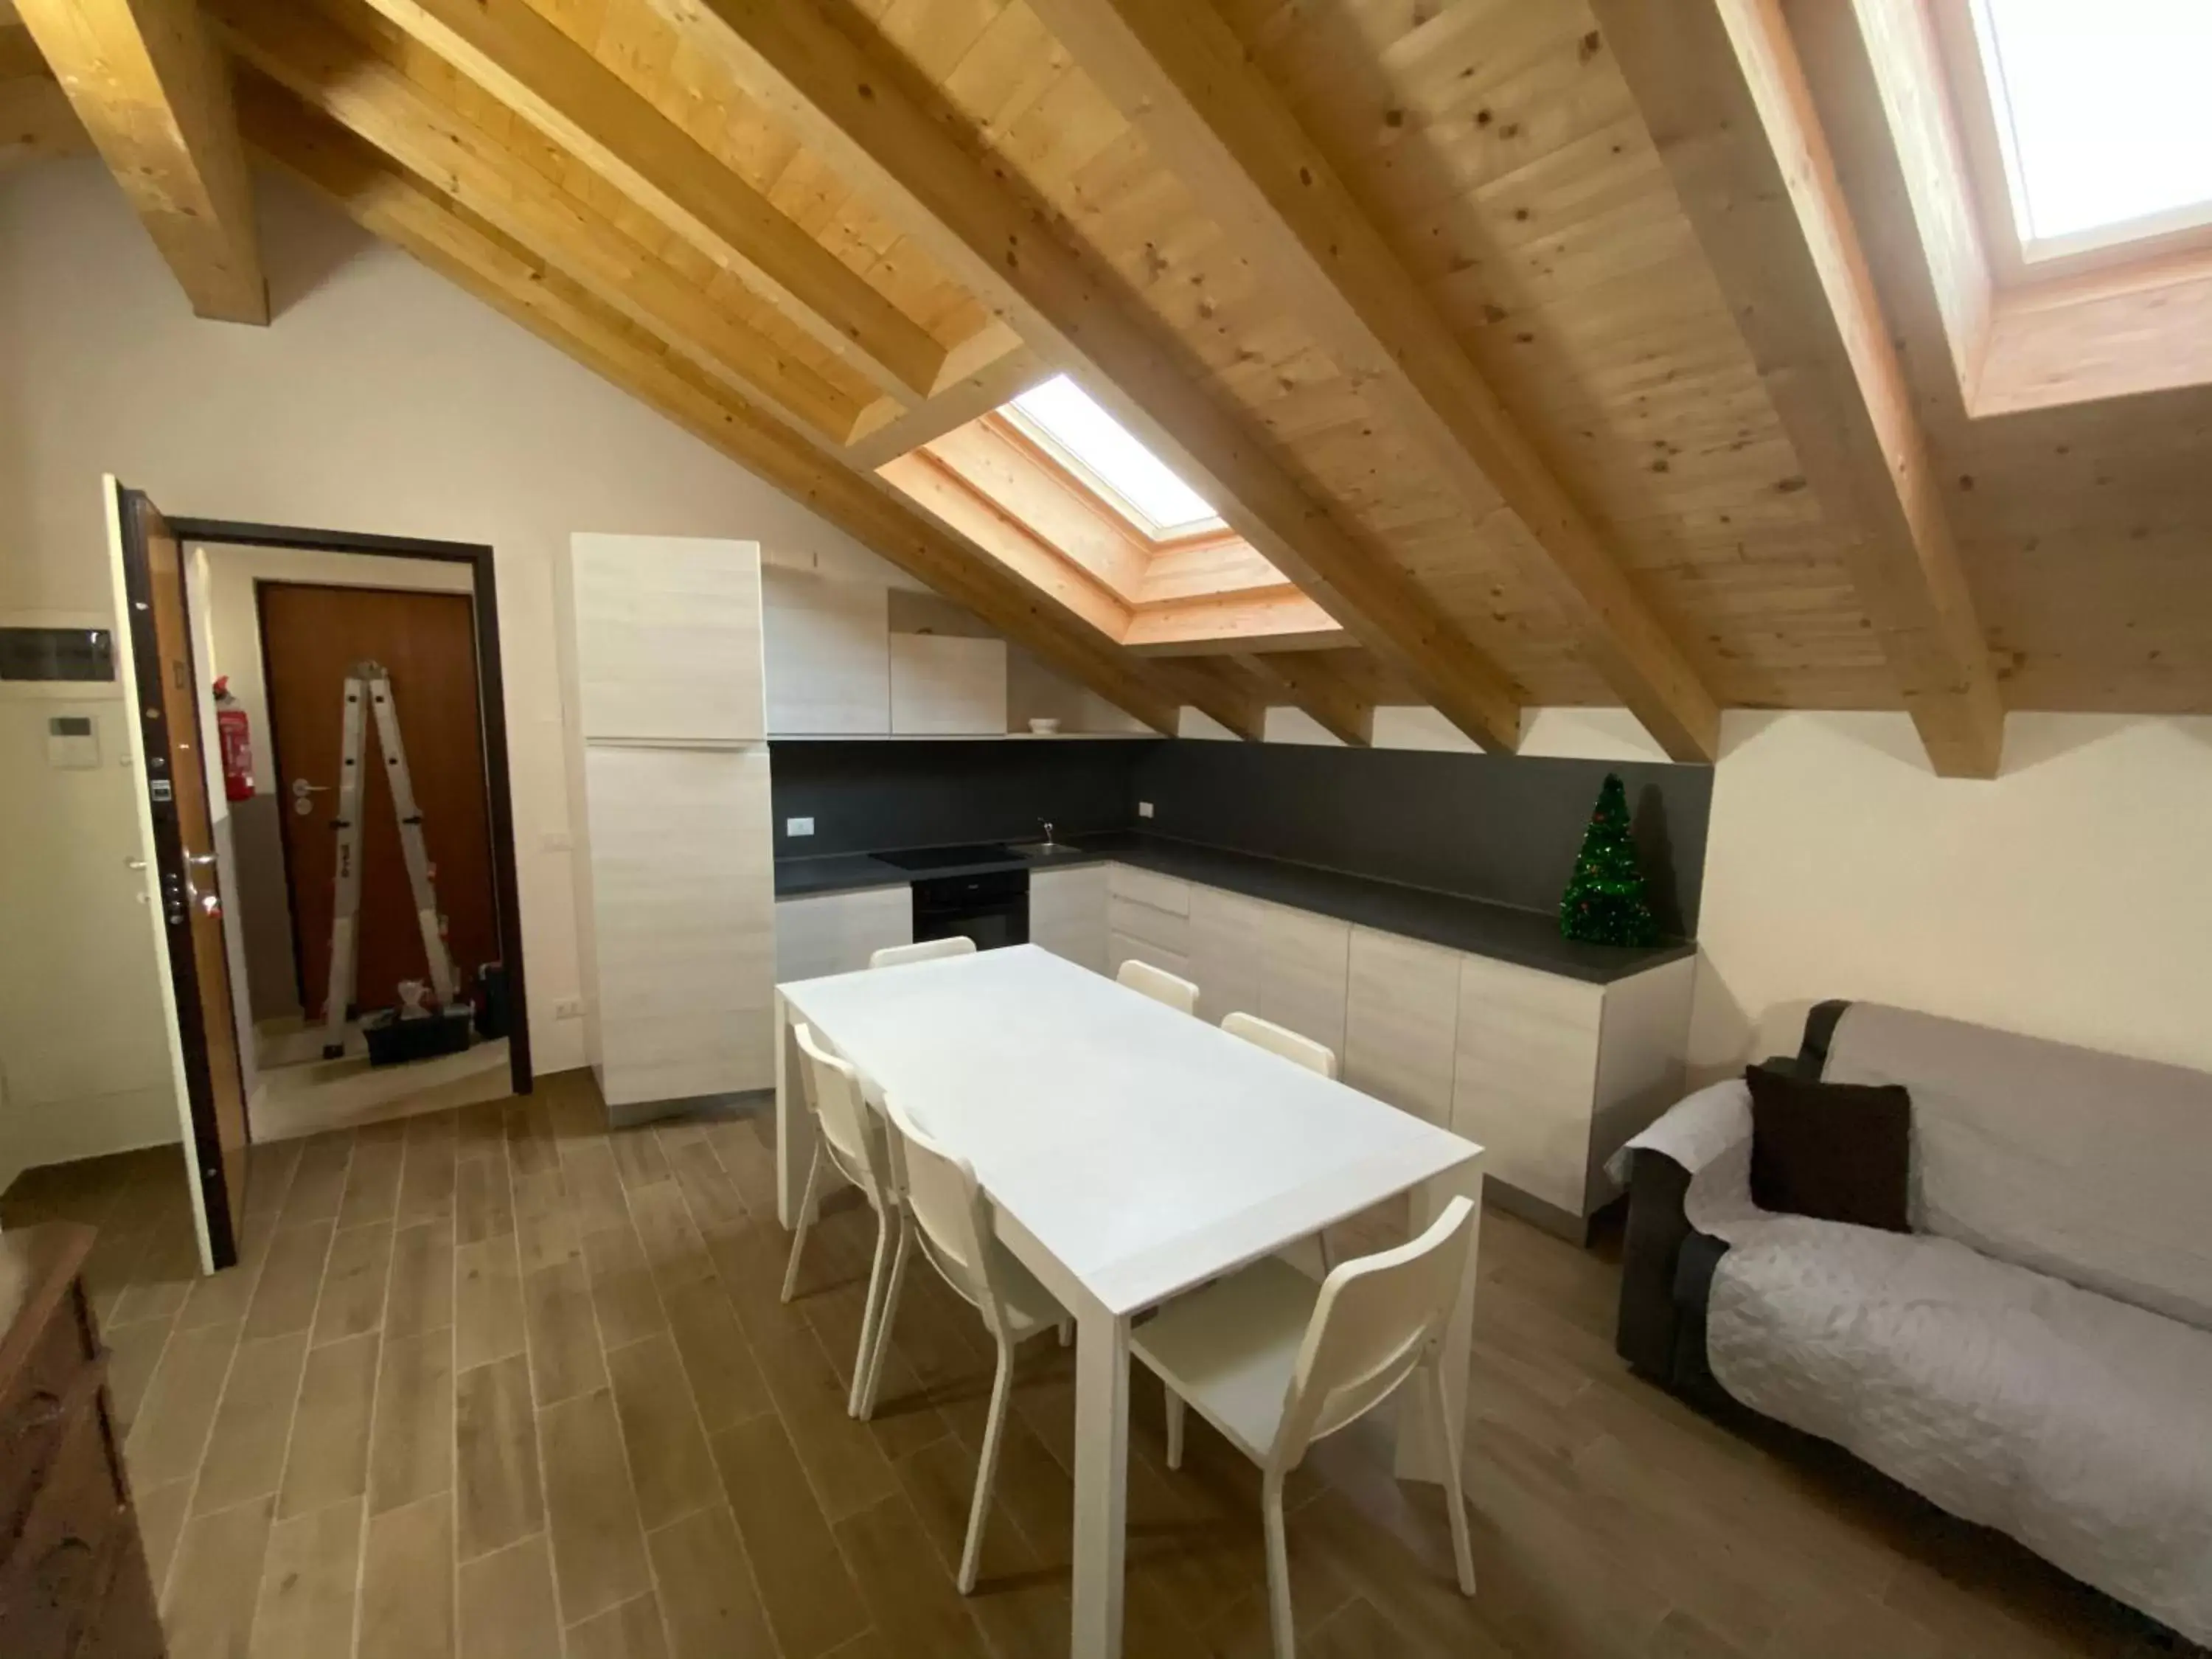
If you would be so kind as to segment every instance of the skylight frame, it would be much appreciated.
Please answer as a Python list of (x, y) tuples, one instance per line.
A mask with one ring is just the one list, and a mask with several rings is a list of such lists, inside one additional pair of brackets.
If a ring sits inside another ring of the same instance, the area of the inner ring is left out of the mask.
[(1937, 6), (1932, 11), (1974, 178), (1972, 181), (1984, 234), (2002, 279), (2010, 282), (2062, 276), (2212, 246), (2212, 192), (2200, 201), (2058, 234), (2034, 235), (2027, 179), (1991, 0), (1970, 0), (1966, 7)]
[(1100, 406), (1071, 378), (1061, 374), (1025, 392), (994, 411), (1081, 488), (1111, 510), (1155, 550), (1229, 532), (1229, 526), (1218, 509), (1208, 507), (1207, 515), (1164, 524), (1152, 517), (1104, 476), (1098, 468), (1039, 419), (1020, 407), (1020, 400), (1062, 380), (1081, 396), (1133, 446), (1203, 507), (1205, 499), (1166, 462)]

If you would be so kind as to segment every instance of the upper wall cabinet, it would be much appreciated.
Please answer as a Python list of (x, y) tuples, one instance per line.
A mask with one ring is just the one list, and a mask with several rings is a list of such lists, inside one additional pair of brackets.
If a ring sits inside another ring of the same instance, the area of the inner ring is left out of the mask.
[(890, 731), (896, 735), (1004, 735), (1007, 727), (1006, 645), (1003, 640), (943, 634), (895, 633), (890, 637)]
[[(577, 714), (586, 741), (742, 744), (763, 741), (767, 732), (761, 672), (762, 595), (757, 543), (579, 533), (572, 538), (570, 575), (575, 623)], [(732, 672), (732, 664), (754, 665), (750, 672)]]
[(833, 579), (816, 573), (769, 566), (763, 570), (769, 732), (774, 736), (883, 734), (890, 731), (890, 683), (888, 590), (883, 585)]

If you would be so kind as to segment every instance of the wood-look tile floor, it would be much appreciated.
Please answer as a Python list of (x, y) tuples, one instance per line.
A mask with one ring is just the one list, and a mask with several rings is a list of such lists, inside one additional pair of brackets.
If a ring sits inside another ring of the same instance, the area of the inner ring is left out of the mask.
[[(848, 1202), (824, 1218), (793, 1304), (777, 1299), (788, 1239), (774, 1220), (769, 1125), (752, 1119), (609, 1133), (586, 1073), (547, 1079), (537, 1095), (257, 1148), (243, 1264), (197, 1281), (174, 1148), (33, 1172), (8, 1194), (7, 1225), (63, 1215), (101, 1228), (91, 1267), (137, 1497), (176, 1659), (591, 1659), (1048, 1655), (1066, 1652), (1073, 1426), (1071, 1367), (1048, 1338), (1026, 1350), (977, 1595), (952, 1588), (990, 1372), (988, 1344), (973, 1312), (916, 1271), (872, 1425), (842, 1409), (865, 1283), (870, 1219)], [(1384, 1426), (1367, 1423), (1318, 1448), (1295, 1480), (1290, 1534), (1303, 1651), (1328, 1656), (1985, 1659), (2190, 1651), (2000, 1540), (1952, 1522), (1840, 1458), (1747, 1443), (1626, 1374), (1610, 1349), (1617, 1267), (1495, 1213), (1486, 1216), (1468, 1469), (1480, 1594), (1468, 1602), (1453, 1589), (1441, 1498), (1390, 1480)], [(1266, 1653), (1257, 1476), (1195, 1420), (1188, 1468), (1165, 1470), (1158, 1391), (1139, 1370), (1131, 1472), (1127, 1652), (1139, 1659)]]

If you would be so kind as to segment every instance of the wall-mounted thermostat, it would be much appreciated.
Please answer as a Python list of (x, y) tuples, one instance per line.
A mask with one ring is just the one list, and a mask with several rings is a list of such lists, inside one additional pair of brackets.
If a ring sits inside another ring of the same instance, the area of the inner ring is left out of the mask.
[(46, 754), (49, 765), (62, 769), (91, 769), (100, 766), (100, 750), (95, 720), (90, 715), (62, 715), (50, 717), (46, 722)]

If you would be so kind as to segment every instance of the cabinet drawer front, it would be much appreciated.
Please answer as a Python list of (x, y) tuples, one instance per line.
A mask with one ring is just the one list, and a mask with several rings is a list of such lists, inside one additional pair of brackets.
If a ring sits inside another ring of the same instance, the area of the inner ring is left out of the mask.
[(1109, 969), (1116, 975), (1124, 963), (1133, 958), (1185, 979), (1193, 978), (1192, 966), (1187, 956), (1181, 952), (1166, 950), (1152, 943), (1116, 932), (1109, 934)]
[(1115, 897), (1132, 901), (1175, 915), (1188, 915), (1192, 884), (1126, 865), (1115, 864), (1110, 866), (1110, 891)]
[(1109, 900), (1108, 914), (1109, 930), (1182, 957), (1189, 954), (1188, 924), (1187, 915), (1172, 913), (1116, 896)]
[(1583, 1214), (1603, 988), (1474, 957), (1462, 958), (1452, 1129), (1488, 1148), (1490, 1174), (1571, 1214)]

